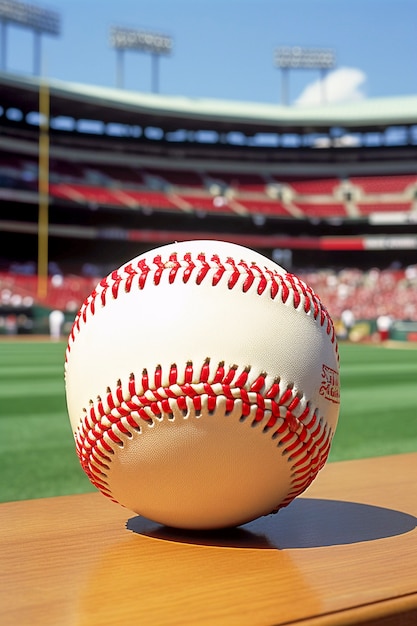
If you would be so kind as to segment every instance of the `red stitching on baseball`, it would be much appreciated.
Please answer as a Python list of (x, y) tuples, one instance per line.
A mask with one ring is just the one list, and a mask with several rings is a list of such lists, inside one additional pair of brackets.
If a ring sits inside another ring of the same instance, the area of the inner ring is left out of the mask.
[(252, 414), (252, 427), (258, 427), (263, 423), (263, 433), (273, 440), (278, 440), (277, 447), (283, 455), (288, 455), (291, 464), (292, 480), (290, 492), (276, 510), (288, 504), (309, 485), (326, 462), (333, 432), (308, 404), (302, 409), (302, 396), (290, 386), (282, 390), (279, 379), (274, 380), (267, 389), (267, 374), (263, 372), (249, 385), (248, 381), (250, 368), (246, 367), (241, 372), (235, 364), (225, 369), (224, 362), (219, 363), (210, 377), (210, 360), (206, 359), (200, 369), (191, 362), (186, 363), (180, 376), (177, 364), (172, 364), (168, 374), (169, 386), (162, 386), (163, 374), (161, 366), (156, 367), (152, 377), (145, 368), (137, 380), (132, 372), (126, 385), (119, 380), (113, 392), (109, 387), (103, 400), (100, 396), (94, 401), (90, 400), (89, 409), (85, 409), (75, 434), (76, 449), (82, 466), (92, 483), (108, 497), (113, 498), (107, 483), (107, 474), (116, 446), (121, 446), (135, 435), (141, 435), (144, 425), (154, 425), (154, 420), (175, 419), (175, 412), (182, 412), (185, 417), (193, 409), (196, 419), (200, 418), (204, 400), (207, 407), (207, 420), (216, 409), (220, 398), (225, 400), (225, 417), (234, 410), (236, 403), (240, 402), (240, 422), (244, 421)]
[(217, 253), (208, 258), (203, 252), (194, 257), (190, 253), (186, 253), (180, 258), (177, 253), (171, 253), (165, 260), (158, 254), (148, 259), (142, 257), (135, 264), (131, 261), (121, 268), (110, 273), (107, 277), (102, 279), (82, 305), (75, 319), (71, 330), (66, 352), (67, 359), (76, 335), (80, 330), (81, 322), (86, 323), (88, 314), (94, 315), (97, 308), (97, 301), (105, 307), (110, 293), (113, 300), (117, 298), (122, 284), (126, 293), (130, 293), (136, 282), (138, 290), (143, 290), (151, 277), (155, 285), (160, 285), (164, 275), (168, 272), (168, 283), (173, 285), (178, 278), (187, 283), (195, 275), (195, 283), (200, 286), (210, 275), (213, 288), (227, 275), (227, 288), (233, 289), (240, 285), (243, 292), (247, 292), (255, 285), (257, 295), (261, 295), (269, 288), (270, 299), (274, 299), (279, 295), (283, 303), (287, 303), (291, 294), (293, 307), (297, 309), (302, 305), (306, 314), (311, 314), (322, 326), (326, 326), (326, 331), (335, 347), (336, 354), (338, 359), (338, 350), (333, 323), (327, 311), (314, 291), (296, 276), (289, 273), (281, 274), (266, 267), (262, 268), (255, 263), (249, 264), (242, 260), (237, 262), (230, 256), (223, 262)]

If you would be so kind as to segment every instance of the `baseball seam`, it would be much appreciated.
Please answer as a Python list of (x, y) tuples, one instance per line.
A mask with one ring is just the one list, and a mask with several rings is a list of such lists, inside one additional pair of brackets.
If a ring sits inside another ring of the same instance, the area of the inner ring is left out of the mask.
[(66, 353), (67, 360), (73, 343), (83, 324), (87, 323), (87, 316), (95, 314), (97, 306), (105, 307), (109, 297), (117, 299), (120, 289), (124, 288), (126, 294), (135, 288), (143, 291), (148, 281), (153, 280), (154, 285), (159, 285), (166, 275), (169, 285), (180, 279), (187, 284), (193, 277), (197, 286), (210, 279), (213, 287), (227, 280), (228, 289), (233, 289), (240, 285), (243, 293), (256, 289), (256, 294), (261, 295), (269, 289), (271, 299), (280, 298), (284, 304), (291, 303), (296, 310), (302, 308), (306, 314), (311, 315), (324, 327), (335, 349), (337, 359), (339, 359), (338, 349), (333, 322), (326, 309), (315, 292), (298, 277), (290, 273), (281, 274), (266, 267), (262, 268), (254, 262), (249, 264), (242, 260), (238, 262), (229, 256), (224, 263), (216, 253), (207, 258), (204, 253), (193, 256), (189, 251), (180, 258), (177, 253), (171, 253), (165, 261), (159, 253), (149, 260), (142, 256), (135, 264), (131, 261), (101, 280), (82, 305), (74, 320), (69, 337)]
[(107, 480), (107, 472), (110, 468), (114, 452), (118, 447), (122, 447), (131, 439), (142, 434), (144, 429), (164, 420), (200, 418), (204, 406), (208, 420), (213, 412), (223, 412), (226, 419), (237, 407), (240, 422), (250, 420), (251, 426), (261, 428), (263, 433), (273, 440), (278, 439), (277, 446), (291, 464), (291, 488), (287, 496), (272, 512), (286, 506), (309, 486), (327, 460), (333, 434), (330, 428), (291, 385), (282, 389), (279, 378), (267, 387), (267, 373), (262, 373), (249, 385), (250, 367), (240, 370), (235, 365), (227, 369), (223, 362), (218, 364), (214, 377), (210, 375), (210, 360), (206, 359), (201, 368), (196, 368), (191, 361), (187, 363), (181, 375), (176, 364), (171, 365), (168, 377), (169, 385), (162, 386), (163, 375), (161, 367), (157, 367), (152, 376), (145, 369), (138, 381), (132, 372), (126, 385), (119, 380), (114, 390), (108, 388), (105, 397), (90, 401), (90, 407), (84, 409), (84, 415), (75, 434), (76, 448), (82, 467), (94, 485), (105, 495), (113, 499)]

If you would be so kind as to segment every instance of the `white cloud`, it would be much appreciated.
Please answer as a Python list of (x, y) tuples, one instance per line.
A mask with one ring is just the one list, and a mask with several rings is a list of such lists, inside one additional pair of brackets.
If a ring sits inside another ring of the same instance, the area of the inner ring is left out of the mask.
[(366, 75), (361, 70), (354, 68), (343, 67), (325, 74), (323, 81), (319, 79), (309, 84), (294, 103), (299, 106), (309, 106), (320, 105), (324, 102), (329, 103), (341, 103), (352, 102), (364, 99), (365, 95), (363, 89), (366, 79)]

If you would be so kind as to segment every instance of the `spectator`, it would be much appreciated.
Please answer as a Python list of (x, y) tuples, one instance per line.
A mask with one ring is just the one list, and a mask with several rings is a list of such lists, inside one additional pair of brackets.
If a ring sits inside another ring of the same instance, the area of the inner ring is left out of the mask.
[(348, 308), (343, 310), (341, 314), (341, 318), (343, 325), (345, 329), (346, 337), (348, 340), (350, 332), (353, 327), (355, 323), (355, 316), (351, 309), (349, 308)]
[(52, 340), (57, 341), (61, 338), (62, 327), (64, 320), (64, 313), (60, 310), (53, 310), (49, 315), (49, 320), (50, 336)]
[(379, 315), (376, 320), (377, 328), (379, 335), (380, 341), (383, 342), (389, 339), (390, 334), (390, 330), (392, 323), (392, 319), (390, 315), (384, 314)]

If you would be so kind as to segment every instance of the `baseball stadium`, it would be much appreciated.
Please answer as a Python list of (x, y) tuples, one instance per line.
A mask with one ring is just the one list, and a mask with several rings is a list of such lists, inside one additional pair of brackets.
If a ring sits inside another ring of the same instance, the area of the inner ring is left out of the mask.
[[(282, 513), (282, 525), (295, 523), (291, 532), (281, 527), (281, 540), (268, 517), (266, 530), (257, 523), (233, 536), (190, 536), (148, 526), (130, 528), (149, 546), (149, 559), (179, 560), (172, 568), (194, 589), (198, 570), (206, 570), (204, 548), (229, 581), (231, 598), (237, 604), (237, 585), (257, 585), (255, 552), (262, 553), (260, 581), (282, 582), (271, 555), (276, 549), (290, 573), (287, 592), (293, 598), (295, 580), (305, 604), (282, 608), (276, 599), (243, 601), (243, 613), (233, 612), (209, 573), (205, 572), (220, 607), (198, 618), (197, 600), (181, 601), (179, 589), (157, 566), (153, 567), (169, 590), (170, 611), (150, 602), (138, 622), (108, 606), (114, 589), (103, 602), (112, 617), (107, 620), (93, 602), (100, 592), (98, 581), (110, 567), (115, 580), (118, 551), (126, 557), (129, 576), (146, 577), (146, 563), (136, 570), (127, 556), (127, 544), (112, 542), (102, 554), (94, 547), (90, 570), (84, 569), (88, 594), (80, 596), (71, 622), (63, 592), (57, 590), (50, 615), (35, 608), (41, 601), (31, 598), (18, 614), (3, 595), (6, 624), (198, 624), (410, 625), (417, 623), (416, 516), (415, 478), (417, 442), (417, 96), (374, 98), (351, 103), (299, 108), (284, 105), (187, 98), (61, 81), (0, 71), (0, 502), (3, 507), (35, 506), (37, 516), (46, 502), (71, 502), (64, 514), (77, 525), (71, 508), (99, 496), (79, 465), (68, 419), (64, 385), (64, 364), (67, 339), (81, 305), (103, 277), (142, 253), (172, 242), (216, 240), (249, 247), (300, 277), (318, 294), (334, 323), (340, 356), (341, 400), (339, 423), (324, 472), (335, 472), (344, 487), (341, 498), (330, 478)], [(313, 511), (313, 523), (324, 523), (313, 503), (316, 496), (327, 513), (328, 543), (312, 531), (311, 543), (295, 534), (307, 527), (294, 519), (298, 511)], [(351, 594), (346, 600), (335, 582), (331, 600), (320, 587), (320, 602), (312, 582), (323, 574), (317, 551), (330, 568), (323, 578), (331, 586), (338, 575), (337, 563), (346, 557), (347, 571), (341, 578)], [(354, 586), (370, 560), (374, 585)], [(58, 544), (70, 536), (68, 520), (54, 542)], [(24, 509), (17, 509), (13, 525), (26, 523)], [(109, 524), (119, 524), (124, 513), (117, 508)], [(346, 475), (355, 476), (363, 490), (348, 485)], [(156, 547), (168, 542), (172, 549), (161, 557)], [(60, 582), (65, 579), (55, 563), (50, 569)], [(23, 587), (28, 599), (33, 591), (26, 575)], [(385, 573), (396, 561), (401, 574)], [(230, 550), (230, 559), (225, 566), (219, 555)], [(366, 522), (371, 526), (368, 535), (358, 527)], [(99, 538), (106, 532), (94, 518)], [(150, 583), (138, 582), (151, 597)], [(202, 559), (197, 566), (190, 545)], [(236, 571), (249, 572), (240, 583)], [(33, 527), (29, 527), (24, 540), (29, 543)], [(190, 558), (190, 571), (179, 564)], [(310, 552), (305, 565), (301, 552)], [(389, 546), (402, 538), (400, 548)], [(71, 556), (68, 568), (76, 568)]]

